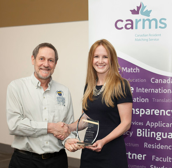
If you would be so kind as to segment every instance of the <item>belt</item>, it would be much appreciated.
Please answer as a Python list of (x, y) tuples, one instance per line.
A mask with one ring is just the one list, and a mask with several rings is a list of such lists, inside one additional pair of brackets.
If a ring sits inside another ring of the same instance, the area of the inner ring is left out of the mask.
[(20, 149), (15, 149), (14, 151), (21, 154), (30, 155), (37, 158), (44, 159), (48, 159), (59, 155), (65, 152), (65, 151), (63, 148), (62, 150), (58, 152), (52, 153), (38, 154), (27, 151), (19, 150)]

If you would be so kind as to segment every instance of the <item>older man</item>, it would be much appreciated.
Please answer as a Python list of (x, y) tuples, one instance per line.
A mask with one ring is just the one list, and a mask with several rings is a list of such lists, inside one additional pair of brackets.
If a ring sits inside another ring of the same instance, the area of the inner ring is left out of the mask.
[[(10, 83), (7, 90), (7, 121), (9, 129), (11, 135), (14, 135), (14, 140), (12, 144), (14, 151), (9, 167), (21, 168), (25, 167), (26, 168), (45, 168), (68, 168), (67, 160), (67, 156), (63, 146), (65, 146), (68, 150), (73, 151), (77, 150), (76, 144), (74, 144), (77, 140), (70, 138), (75, 138), (75, 135), (69, 131), (67, 124), (73, 123), (73, 110), (71, 96), (69, 90), (64, 86), (54, 81), (51, 76), (53, 73), (57, 63), (58, 57), (57, 51), (55, 47), (51, 44), (47, 43), (41, 43), (33, 50), (33, 54), (31, 58), (32, 63), (34, 66), (34, 73), (28, 77), (15, 80)], [(61, 140), (57, 139), (60, 138)]]

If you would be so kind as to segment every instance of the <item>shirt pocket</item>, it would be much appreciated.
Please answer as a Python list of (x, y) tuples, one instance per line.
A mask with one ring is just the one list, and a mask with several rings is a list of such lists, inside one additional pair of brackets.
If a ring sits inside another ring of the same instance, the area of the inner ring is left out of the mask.
[(65, 119), (67, 114), (67, 110), (66, 106), (61, 105), (59, 104), (55, 104), (54, 109), (52, 112), (53, 113), (52, 117), (53, 116), (52, 120), (54, 123), (61, 122), (65, 122)]

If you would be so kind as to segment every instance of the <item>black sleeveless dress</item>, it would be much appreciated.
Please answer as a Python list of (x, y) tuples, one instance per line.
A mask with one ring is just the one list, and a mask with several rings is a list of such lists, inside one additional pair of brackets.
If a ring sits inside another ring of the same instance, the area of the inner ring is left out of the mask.
[[(124, 141), (123, 136), (121, 136), (104, 145), (101, 151), (102, 152), (96, 152), (88, 149), (84, 149), (82, 150), (81, 159), (81, 163), (80, 168), (128, 168), (125, 145)], [(88, 110), (84, 111), (89, 117), (95, 120), (99, 120), (99, 133), (97, 139), (98, 140), (103, 138), (106, 136), (117, 127), (120, 123), (120, 118), (117, 106), (117, 104), (128, 102), (132, 102), (132, 96), (129, 89), (127, 82), (125, 82), (126, 94), (126, 98), (122, 97), (118, 99), (114, 98), (114, 102), (115, 106), (114, 108), (106, 106), (106, 104), (102, 102), (101, 98), (102, 99), (101, 95), (95, 97), (95, 100), (93, 101), (88, 100)], [(97, 89), (99, 89), (103, 86), (97, 86), (96, 85)]]

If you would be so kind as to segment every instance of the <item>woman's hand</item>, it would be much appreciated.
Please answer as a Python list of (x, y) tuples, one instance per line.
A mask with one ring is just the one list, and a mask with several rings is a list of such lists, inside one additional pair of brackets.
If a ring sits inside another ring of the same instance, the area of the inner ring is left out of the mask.
[(102, 138), (101, 140), (97, 140), (92, 146), (87, 146), (84, 148), (90, 149), (97, 152), (100, 152), (105, 144), (104, 140)]

